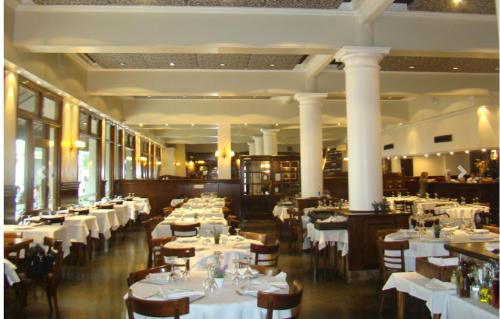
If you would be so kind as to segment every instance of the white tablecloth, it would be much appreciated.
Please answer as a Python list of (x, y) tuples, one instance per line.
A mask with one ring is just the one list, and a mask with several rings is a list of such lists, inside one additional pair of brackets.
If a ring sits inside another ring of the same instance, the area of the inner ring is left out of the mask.
[(489, 208), (486, 206), (460, 205), (458, 206), (442, 206), (434, 208), (436, 214), (440, 214), (447, 213), (451, 218), (460, 219), (466, 218), (464, 219), (473, 219), (476, 212), (489, 212)]
[(124, 201), (123, 204), (126, 208), (128, 212), (129, 216), (129, 218), (135, 221), (137, 217), (138, 214), (136, 208), (135, 210), (135, 205), (133, 201)]
[(420, 197), (414, 196), (407, 196), (395, 197), (389, 196), (391, 197), (386, 197), (386, 199), (389, 204), (391, 210), (394, 210), (395, 208), (394, 202), (397, 201), (409, 201), (413, 202), (420, 199)]
[(65, 220), (64, 225), (67, 226), (68, 232), (70, 237), (73, 241), (86, 244), (88, 235), (90, 234), (92, 238), (99, 238), (99, 228), (96, 216), (88, 215), (79, 215), (75, 216), (65, 216)]
[(456, 295), (449, 295), (446, 302), (445, 312), (442, 314), (441, 319), (497, 319), (499, 318), (498, 309), (496, 309), (490, 305), (484, 304), (479, 301), (479, 300), (471, 298), (461, 298)]
[(458, 206), (458, 203), (453, 201), (436, 199), (419, 199), (414, 202), (414, 212), (419, 214), (423, 214), (426, 210), (435, 209), (437, 205), (456, 206)]
[(180, 218), (183, 216), (188, 218), (192, 218), (196, 216), (196, 215), (201, 218), (215, 217), (220, 218), (224, 218), (224, 216), (222, 208), (204, 208), (192, 209), (176, 208), (169, 216), (169, 217), (174, 218)]
[[(406, 272), (402, 273), (392, 273), (382, 289), (386, 290), (394, 288), (398, 291), (408, 293), (408, 294), (426, 302), (426, 305), (432, 314), (441, 314), (445, 312), (448, 295), (455, 293), (455, 289), (437, 289), (426, 286), (432, 280), (415, 272)], [(467, 317), (470, 318), (477, 318), (475, 317)]]
[[(260, 241), (245, 239), (241, 241), (237, 241), (234, 236), (228, 236), (226, 242), (218, 245), (213, 244), (213, 239), (210, 239), (210, 244), (204, 244), (202, 239), (191, 242), (186, 242), (190, 239), (178, 239), (175, 241), (165, 244), (165, 247), (170, 248), (186, 248), (195, 247), (195, 257), (190, 258), (190, 268), (196, 270), (204, 270), (207, 263), (215, 263), (214, 254), (215, 250), (223, 253), (223, 265), (227, 265), (229, 269), (234, 269), (233, 259), (243, 259), (244, 255), (250, 253), (250, 246), (252, 243), (257, 244), (262, 244)], [(193, 238), (194, 241), (197, 238)]]
[(174, 207), (178, 205), (183, 203), (184, 202), (184, 198), (180, 198), (178, 199), (172, 199), (170, 203), (171, 207)]
[(6, 259), (4, 259), (4, 273), (8, 283), (11, 287), (14, 283), (20, 282), (20, 279), (18, 275), (16, 270), (17, 268), (13, 263)]
[(128, 207), (125, 205), (124, 204), (120, 205), (115, 204), (114, 207), (115, 213), (117, 217), (120, 226), (125, 226), (131, 218), (131, 216)]
[(90, 215), (96, 216), (100, 234), (104, 234), (103, 235), (105, 239), (109, 239), (111, 236), (111, 230), (117, 229), (119, 225), (118, 220), (115, 213), (114, 214), (114, 209), (90, 209)]
[(280, 219), (283, 223), (286, 219), (290, 218), (290, 216), (288, 213), (288, 209), (293, 208), (293, 206), (284, 206), (276, 205), (273, 209), (273, 214), (276, 218)]
[[(415, 271), (415, 257), (426, 257), (449, 256), (450, 252), (443, 246), (449, 242), (455, 243), (478, 242), (483, 242), (487, 240), (483, 239), (472, 239), (471, 236), (464, 231), (460, 230), (456, 230), (449, 240), (444, 238), (435, 239), (432, 231), (428, 230), (423, 238), (413, 238), (407, 239), (399, 232), (390, 234), (385, 237), (385, 241), (390, 241), (409, 240), (409, 250), (405, 250), (405, 271)], [(498, 241), (498, 235), (491, 233), (491, 241)]]
[(63, 245), (63, 254), (65, 258), (70, 253), (71, 239), (67, 227), (63, 225), (55, 224), (54, 225), (50, 225), (32, 226), (27, 229), (23, 227), (19, 227), (16, 225), (4, 225), (4, 229), (8, 231), (21, 232), (23, 238), (34, 239), (32, 245), (38, 244), (43, 245), (44, 237), (51, 237), (57, 240), (61, 240)]
[(135, 210), (140, 214), (150, 214), (150, 209), (149, 199), (147, 198), (134, 197), (133, 201), (134, 203)]
[(340, 230), (319, 230), (315, 228), (313, 223), (307, 223), (306, 227), (307, 231), (306, 237), (313, 243), (318, 243), (318, 248), (321, 250), (325, 248), (327, 243), (337, 243), (337, 249), (342, 252), (342, 256), (348, 255), (348, 231), (344, 229)]
[(168, 216), (164, 221), (158, 224), (155, 228), (152, 233), (152, 237), (155, 238), (170, 236), (172, 236), (170, 224), (189, 224), (200, 223), (200, 234), (206, 234), (215, 228), (219, 231), (225, 233), (227, 232), (227, 221), (224, 219), (204, 219), (200, 218), (196, 219), (192, 218), (186, 218), (183, 220), (170, 216)]
[[(235, 288), (231, 283), (230, 276), (225, 278), (224, 283), (222, 288), (217, 290), (214, 294), (207, 294), (205, 297), (190, 304), (190, 313), (180, 318), (188, 319), (266, 319), (266, 310), (257, 307), (257, 301), (255, 297), (245, 295), (241, 296), (235, 292)], [(198, 291), (203, 291), (202, 284), (206, 277), (206, 271), (192, 271), (189, 280), (182, 280), (163, 286), (166, 288), (188, 289)], [(142, 295), (145, 296), (153, 294), (162, 286), (138, 282), (130, 287), (136, 296)], [(284, 318), (289, 318), (291, 314), (290, 310), (283, 310), (273, 312), (273, 318), (277, 319)], [(284, 289), (276, 293), (288, 293), (288, 289)], [(137, 315), (135, 317), (139, 319), (150, 318)], [(266, 280), (265, 275), (258, 278), (262, 281)]]

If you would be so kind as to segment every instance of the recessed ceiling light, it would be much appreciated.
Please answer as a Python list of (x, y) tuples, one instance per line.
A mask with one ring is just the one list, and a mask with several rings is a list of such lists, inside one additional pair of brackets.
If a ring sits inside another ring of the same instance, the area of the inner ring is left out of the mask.
[(62, 95), (62, 92), (59, 91), (57, 94), (60, 95)]
[(222, 67), (224, 67), (226, 65), (223, 63), (218, 64)]
[(398, 159), (398, 156), (395, 156), (394, 159)]
[(386, 157), (387, 160), (390, 160), (390, 157)]
[(169, 65), (170, 66), (172, 67), (176, 65), (175, 64), (174, 62), (170, 62)]
[(486, 109), (487, 108), (486, 105), (483, 105), (479, 107), (482, 109)]
[(453, 0), (453, 3), (456, 5), (460, 4), (464, 1), (462, 0)]
[(339, 122), (336, 124), (339, 126), (342, 124)]
[(194, 122), (193, 124), (192, 122), (191, 126), (195, 126)]
[(143, 123), (139, 123), (139, 127), (143, 127)]
[(279, 126), (279, 123), (275, 123), (275, 126)]
[(483, 148), (483, 149), (480, 151), (485, 152), (488, 150)]
[(451, 155), (454, 155), (454, 152), (452, 151), (448, 153)]
[(269, 64), (270, 67), (275, 67), (275, 64)]
[(120, 62), (120, 66), (125, 66), (126, 64), (124, 62)]
[(415, 66), (409, 66), (409, 69), (415, 69)]
[[(17, 69), (19, 70), (15, 71), (19, 74), (21, 73), (21, 70)], [(498, 69), (497, 68), (497, 70), (498, 70)]]
[(469, 154), (469, 150), (465, 150), (465, 153), (468, 154)]
[(441, 156), (441, 153), (438, 153), (435, 155), (440, 156)]
[(148, 95), (147, 98), (151, 98), (153, 96)]
[(459, 70), (459, 67), (455, 67), (457, 66), (453, 67), (453, 70)]
[(429, 157), (429, 155), (427, 154), (423, 155), (426, 157)]
[(390, 100), (393, 98), (390, 96), (388, 97), (386, 98)]
[(37, 80), (36, 82), (37, 84), (41, 84), (41, 81)]
[(404, 124), (401, 122), (397, 124), (400, 126), (402, 126)]
[(247, 126), (248, 124), (249, 123), (244, 123), (244, 126)]
[(407, 159), (407, 156), (403, 156), (403, 159)]
[(169, 126), (168, 122), (167, 124), (166, 122), (165, 126)]

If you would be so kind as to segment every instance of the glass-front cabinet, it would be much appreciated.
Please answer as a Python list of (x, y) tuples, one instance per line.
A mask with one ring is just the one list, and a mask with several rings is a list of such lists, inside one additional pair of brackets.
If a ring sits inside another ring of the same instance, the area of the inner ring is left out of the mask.
[(299, 156), (286, 155), (288, 156), (244, 156), (240, 158), (241, 193), (242, 193), (243, 212), (246, 218), (262, 218), (264, 214), (269, 214), (272, 210), (276, 202), (283, 196), (293, 196), (300, 192), (300, 165)]

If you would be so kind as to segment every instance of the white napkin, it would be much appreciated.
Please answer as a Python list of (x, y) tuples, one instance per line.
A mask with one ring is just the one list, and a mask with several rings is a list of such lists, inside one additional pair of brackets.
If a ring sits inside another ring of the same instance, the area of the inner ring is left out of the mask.
[(4, 272), (5, 274), (9, 285), (11, 286), (15, 283), (20, 282), (20, 279), (16, 271), (17, 268), (13, 263), (6, 259), (4, 259)]
[(204, 296), (204, 292), (203, 291), (199, 291), (186, 289), (164, 288), (162, 288), (164, 287), (160, 288), (160, 293), (161, 297), (168, 299), (177, 299), (186, 297), (190, 297), (190, 299), (193, 297), (197, 297)]
[(251, 284), (243, 286), (240, 290), (241, 293), (247, 295), (253, 296), (257, 296), (259, 290), (260, 291), (269, 293), (271, 292), (275, 292), (281, 290), (281, 288), (277, 287), (271, 285), (266, 283), (261, 283), (263, 284)]
[(473, 232), (475, 234), (489, 234), (489, 231), (486, 229), (474, 229)]
[[(241, 268), (237, 269), (238, 273), (242, 276), (243, 276), (247, 269), (246, 266), (245, 268)], [(254, 275), (254, 276), (260, 273), (256, 270), (252, 268), (250, 268), (252, 275)]]
[(429, 282), (425, 284), (425, 287), (432, 290), (452, 290), (456, 289), (456, 285), (450, 282), (444, 282), (438, 279), (434, 278), (429, 281)]
[(441, 258), (443, 257), (428, 257), (429, 264), (430, 263), (439, 266), (458, 266), (458, 261), (459, 263), (458, 257), (450, 257), (452, 258), (447, 257)]

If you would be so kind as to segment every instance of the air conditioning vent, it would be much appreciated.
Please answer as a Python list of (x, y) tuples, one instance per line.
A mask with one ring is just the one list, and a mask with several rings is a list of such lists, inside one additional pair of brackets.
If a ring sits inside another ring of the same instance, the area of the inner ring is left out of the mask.
[(452, 136), (450, 133), (449, 135), (445, 135), (437, 136), (434, 137), (434, 143), (438, 143), (451, 142), (452, 140)]
[(388, 144), (384, 145), (384, 150), (394, 149), (394, 144), (392, 143), (390, 144)]

